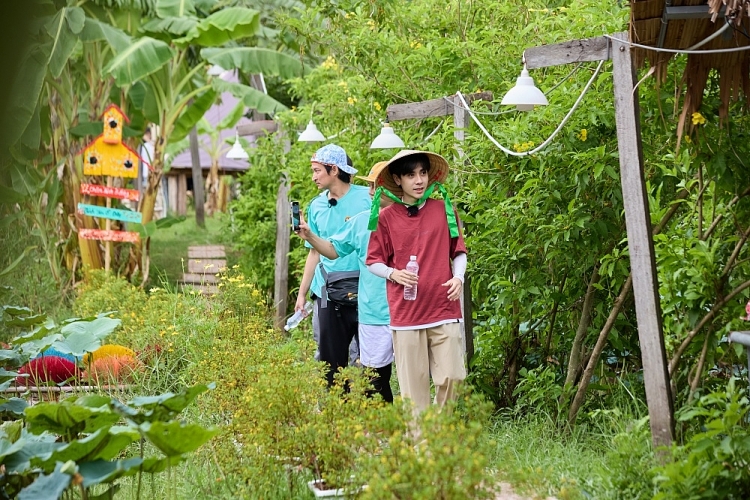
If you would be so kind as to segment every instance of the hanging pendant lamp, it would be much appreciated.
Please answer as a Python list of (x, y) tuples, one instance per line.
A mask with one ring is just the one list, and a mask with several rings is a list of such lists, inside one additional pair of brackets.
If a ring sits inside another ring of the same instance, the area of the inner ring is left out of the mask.
[(231, 148), (226, 155), (227, 158), (232, 159), (248, 159), (249, 157), (248, 153), (245, 151), (240, 142), (238, 133), (236, 131), (236, 137), (235, 142)]
[(314, 123), (311, 118), (305, 130), (299, 135), (298, 142), (320, 142), (326, 140), (325, 136), (320, 132)]
[(378, 149), (401, 148), (405, 147), (403, 140), (396, 134), (388, 121), (384, 122), (380, 133), (373, 141), (369, 149)]
[(509, 90), (501, 101), (501, 105), (515, 105), (518, 111), (530, 111), (534, 109), (534, 106), (543, 105), (548, 105), (548, 100), (541, 90), (536, 87), (533, 80), (530, 76), (525, 64), (524, 67), (518, 79), (515, 86)]

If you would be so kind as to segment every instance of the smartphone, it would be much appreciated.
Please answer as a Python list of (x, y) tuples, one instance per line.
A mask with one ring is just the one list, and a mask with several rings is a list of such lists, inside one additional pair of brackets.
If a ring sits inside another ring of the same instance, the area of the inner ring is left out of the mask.
[(299, 228), (300, 220), (300, 207), (298, 201), (291, 201), (291, 214), (292, 228), (294, 232), (299, 231), (300, 227)]

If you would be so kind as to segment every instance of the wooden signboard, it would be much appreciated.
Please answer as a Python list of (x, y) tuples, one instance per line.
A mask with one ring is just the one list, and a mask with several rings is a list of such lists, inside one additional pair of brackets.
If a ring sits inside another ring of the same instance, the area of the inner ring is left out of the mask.
[(80, 193), (86, 195), (120, 199), (125, 200), (138, 201), (140, 197), (140, 192), (137, 190), (113, 187), (103, 185), (82, 183), (80, 187)]
[(91, 240), (110, 241), (121, 242), (138, 243), (140, 240), (140, 236), (138, 232), (124, 231), (103, 230), (95, 229), (84, 229), (79, 229), (79, 236), (84, 239)]
[(139, 223), (142, 221), (142, 213), (133, 211), (116, 209), (94, 205), (79, 203), (78, 206), (78, 211), (83, 214), (89, 216), (121, 221)]

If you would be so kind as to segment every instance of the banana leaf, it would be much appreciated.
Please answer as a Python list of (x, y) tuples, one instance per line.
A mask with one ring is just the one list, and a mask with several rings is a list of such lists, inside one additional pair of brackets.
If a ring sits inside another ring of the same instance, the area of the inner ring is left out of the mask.
[(273, 50), (255, 47), (233, 47), (231, 48), (205, 48), (201, 50), (201, 56), (209, 62), (227, 69), (240, 69), (243, 73), (255, 74), (262, 73), (266, 75), (272, 75), (287, 79), (303, 76), (304, 68), (299, 58), (282, 53)]
[(240, 7), (229, 7), (216, 12), (201, 21), (182, 38), (175, 40), (176, 44), (181, 45), (196, 44), (204, 47), (219, 46), (231, 41), (237, 40), (255, 35), (260, 30), (260, 13), (254, 10)]
[(157, 71), (173, 57), (172, 49), (164, 42), (148, 37), (140, 37), (124, 50), (118, 53), (104, 69), (104, 73), (112, 75), (115, 79), (116, 85), (121, 86), (135, 82)]

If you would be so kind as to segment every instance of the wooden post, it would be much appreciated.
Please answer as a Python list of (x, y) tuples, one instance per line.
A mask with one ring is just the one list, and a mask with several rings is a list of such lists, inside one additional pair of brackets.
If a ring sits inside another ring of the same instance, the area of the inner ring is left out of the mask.
[(178, 180), (177, 185), (178, 189), (177, 200), (177, 215), (181, 216), (186, 215), (187, 207), (187, 179), (186, 174), (181, 171), (178, 175)]
[[(472, 303), (470, 277), (468, 272), (465, 277), (461, 302), (464, 322), (461, 326), (467, 365), (473, 356), (474, 352), (473, 330)], [(465, 139), (465, 132), (469, 125), (471, 118), (467, 109), (466, 110), (457, 98), (454, 102), (454, 136), (456, 140), (457, 162), (465, 163), (465, 154), (462, 145)]]
[(288, 256), (290, 248), (290, 209), (288, 176), (283, 172), (277, 194), (276, 213), (277, 230), (276, 235), (275, 266), (274, 283), (275, 324), (278, 329), (283, 327), (288, 305), (288, 271), (289, 261)]
[[(674, 434), (673, 406), (662, 329), (662, 314), (658, 292), (658, 282), (651, 229), (650, 214), (643, 168), (643, 159), (635, 69), (631, 57), (631, 51), (627, 44), (613, 42), (612, 47), (616, 124), (623, 196), (630, 261), (632, 275), (639, 337), (644, 373), (644, 381), (653, 441), (655, 445), (667, 446), (671, 444)], [(613, 37), (627, 42), (629, 36), (624, 31), (613, 35)]]
[[(105, 271), (109, 272), (111, 268), (112, 241), (105, 241)], [(107, 187), (113, 187), (113, 180), (111, 176), (106, 176), (106, 183)], [(105, 228), (107, 231), (111, 230), (111, 221), (108, 217), (105, 221)], [(106, 207), (111, 209), (111, 198), (107, 196), (106, 201)]]
[[(524, 59), (528, 69), (539, 68), (588, 61), (613, 60), (613, 73), (616, 123), (624, 207), (639, 336), (644, 374), (644, 380), (654, 446), (667, 446), (672, 443), (674, 432), (673, 407), (662, 330), (662, 321), (658, 290), (658, 285), (646, 185), (643, 170), (643, 158), (639, 119), (638, 97), (635, 85), (635, 70), (627, 43), (612, 42), (603, 36), (589, 39), (575, 40), (557, 44), (530, 48), (525, 51)], [(616, 39), (628, 41), (628, 33), (623, 32), (612, 35)]]
[[(282, 172), (279, 188), (277, 192), (276, 209), (276, 237), (274, 283), (274, 296), (275, 312), (274, 323), (277, 328), (283, 327), (288, 305), (288, 284), (290, 240), (290, 215), (289, 184), (286, 172)], [(237, 134), (244, 136), (278, 132), (276, 139), (283, 142), (284, 155), (290, 151), (291, 145), (284, 135), (283, 131), (279, 131), (278, 123), (272, 120), (261, 120), (237, 127)]]
[(178, 201), (178, 187), (177, 178), (173, 175), (166, 175), (165, 177), (167, 182), (168, 202), (169, 211), (173, 213), (177, 213)]
[(193, 195), (195, 206), (195, 210), (196, 222), (199, 227), (204, 228), (205, 224), (204, 199), (204, 187), (202, 171), (202, 166), (200, 163), (200, 158), (197, 129), (197, 126), (193, 126), (189, 134), (190, 149), (192, 168), (193, 190)]

